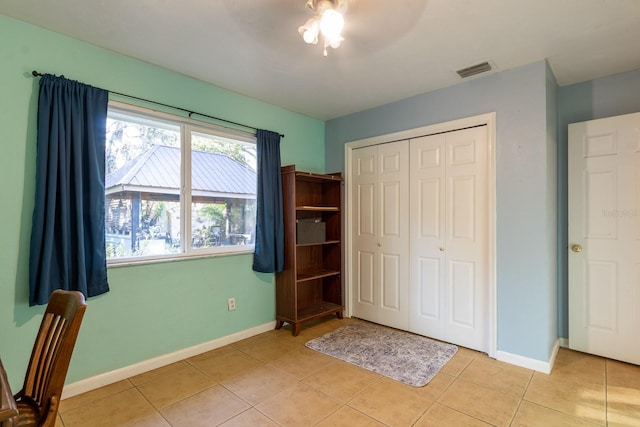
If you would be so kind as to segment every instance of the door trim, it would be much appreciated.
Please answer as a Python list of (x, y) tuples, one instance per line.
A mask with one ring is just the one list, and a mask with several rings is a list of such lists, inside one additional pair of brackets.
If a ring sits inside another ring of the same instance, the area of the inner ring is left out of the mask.
[[(488, 300), (485, 348), (490, 357), (495, 358), (497, 353), (497, 291), (496, 268), (496, 162), (495, 144), (496, 140), (496, 112), (484, 114), (379, 136), (349, 142), (345, 143), (345, 215), (344, 236), (343, 240), (346, 244), (344, 249), (345, 263), (345, 272), (349, 272), (353, 269), (352, 250), (352, 241), (347, 237), (352, 235), (352, 196), (350, 188), (350, 184), (352, 177), (352, 153), (354, 149), (439, 133), (454, 131), (475, 126), (487, 126), (488, 157), (487, 162), (487, 185), (488, 263), (487, 267), (488, 285)], [(350, 274), (345, 274), (344, 288), (346, 316), (350, 317), (352, 312), (352, 286)]]

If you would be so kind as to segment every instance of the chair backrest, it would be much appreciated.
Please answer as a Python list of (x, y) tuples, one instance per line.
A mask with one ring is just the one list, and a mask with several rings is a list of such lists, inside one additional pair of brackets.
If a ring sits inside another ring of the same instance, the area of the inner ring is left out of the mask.
[[(85, 298), (81, 292), (57, 290), (52, 293), (42, 320), (27, 369), (25, 380), (23, 388), (19, 394), (21, 399), (31, 401), (32, 405), (37, 406), (41, 420), (46, 417), (48, 412), (52, 410), (57, 410), (76, 339), (86, 308)], [(53, 399), (54, 408), (50, 408)]]

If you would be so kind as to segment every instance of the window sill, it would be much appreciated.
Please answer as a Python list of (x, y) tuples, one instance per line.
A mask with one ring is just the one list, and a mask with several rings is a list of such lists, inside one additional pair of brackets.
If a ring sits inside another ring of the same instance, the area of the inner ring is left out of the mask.
[(235, 251), (214, 252), (183, 254), (164, 255), (153, 257), (146, 257), (142, 259), (128, 258), (127, 259), (113, 260), (107, 262), (107, 268), (114, 268), (161, 263), (185, 261), (221, 257), (242, 255), (253, 254), (255, 249), (243, 247)]

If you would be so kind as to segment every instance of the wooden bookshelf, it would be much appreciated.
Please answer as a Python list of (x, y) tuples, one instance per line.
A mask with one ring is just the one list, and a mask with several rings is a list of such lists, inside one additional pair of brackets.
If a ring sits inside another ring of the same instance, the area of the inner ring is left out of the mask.
[[(343, 315), (342, 290), (342, 232), (341, 205), (343, 180), (341, 174), (319, 174), (297, 171), (294, 165), (282, 167), (285, 251), (284, 270), (276, 275), (276, 329), (280, 329), (285, 323), (293, 324), (293, 336), (298, 335), (302, 323), (317, 318), (335, 314), (341, 319)], [(300, 220), (313, 220), (324, 231), (324, 235), (312, 242), (298, 243), (298, 233), (303, 231), (297, 229)]]

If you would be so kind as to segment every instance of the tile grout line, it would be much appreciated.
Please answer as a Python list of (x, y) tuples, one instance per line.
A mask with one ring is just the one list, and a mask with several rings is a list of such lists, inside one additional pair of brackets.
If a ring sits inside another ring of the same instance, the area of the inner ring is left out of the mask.
[[(435, 398), (430, 407), (425, 410), (421, 417), (425, 415), (428, 410), (432, 408), (434, 404), (438, 404), (444, 407), (466, 416), (470, 417), (485, 423), (489, 424), (489, 423), (474, 416), (450, 407), (445, 404), (438, 402), (438, 399), (444, 395), (449, 388), (451, 388), (456, 381), (461, 380), (461, 376), (471, 365), (476, 359), (478, 356), (476, 353), (471, 359), (467, 365), (456, 375), (447, 374), (454, 378)], [(441, 369), (438, 373), (439, 373), (443, 370)], [(445, 364), (443, 367), (447, 365)]]
[(130, 381), (132, 385), (133, 385), (135, 389), (149, 404), (160, 417), (166, 421), (169, 426), (172, 426), (171, 422), (163, 415), (159, 408), (154, 405), (149, 399), (138, 387), (138, 385), (132, 384), (134, 383)]
[(523, 391), (522, 396), (521, 396), (515, 411), (510, 421), (509, 426), (513, 425), (513, 423), (522, 405), (522, 403), (526, 401), (525, 398), (526, 393), (532, 381), (535, 374), (535, 371), (533, 371), (528, 381), (526, 386)]
[[(433, 404), (437, 403), (441, 404), (438, 401), (439, 398), (443, 396), (446, 391), (457, 381), (459, 377), (451, 375), (454, 379), (447, 385), (443, 389), (438, 395), (434, 398), (432, 406), (433, 406)], [(451, 374), (446, 374), (449, 375)], [(442, 405), (445, 406), (447, 405)]]
[[(259, 410), (256, 406), (257, 405), (251, 405), (250, 403), (250, 408), (248, 408), (244, 411), (240, 413), (233, 416), (230, 420), (240, 415), (241, 414), (246, 412), (252, 409), (256, 411), (263, 416), (276, 425), (276, 426), (281, 427), (281, 424), (280, 424), (275, 420), (270, 417), (265, 413)], [(225, 423), (229, 421), (228, 419)]]
[[(524, 400), (524, 393), (520, 398), (516, 407), (512, 415), (508, 425), (511, 426), (512, 426), (520, 408)], [(526, 393), (526, 388), (525, 391)]]
[(353, 410), (372, 420), (385, 426), (386, 427), (390, 427), (389, 425), (375, 418), (369, 414), (366, 413), (359, 410), (359, 409), (352, 407), (346, 403), (345, 402), (345, 406), (346, 406), (352, 410)]
[[(496, 390), (493, 389), (485, 385), (479, 384), (472, 381), (466, 380), (461, 378), (457, 378), (446, 388), (448, 389), (454, 383), (459, 380), (465, 382), (472, 384), (476, 386), (481, 387), (487, 390), (507, 396), (513, 397), (513, 395)], [(445, 403), (441, 402), (434, 402), (442, 406), (459, 413), (478, 420), (486, 424), (496, 426), (489, 421), (484, 420), (473, 415), (460, 410), (450, 406)], [(510, 425), (514, 417), (516, 412), (514, 412), (508, 425)]]
[(342, 403), (341, 406), (340, 406), (333, 411), (331, 412), (314, 424), (315, 427), (327, 419), (332, 416), (338, 411), (345, 406), (346, 406), (346, 403)]

